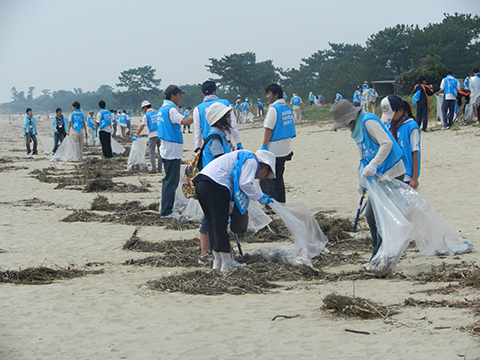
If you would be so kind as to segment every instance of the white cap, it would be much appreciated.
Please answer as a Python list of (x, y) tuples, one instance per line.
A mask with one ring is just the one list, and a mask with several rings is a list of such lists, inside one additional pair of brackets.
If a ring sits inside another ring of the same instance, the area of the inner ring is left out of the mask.
[(211, 126), (215, 124), (218, 121), (227, 113), (232, 110), (232, 108), (227, 106), (220, 102), (215, 102), (207, 108), (206, 115), (207, 123)]
[(146, 106), (151, 105), (149, 101), (146, 100), (141, 103), (141, 108), (145, 107)]
[(259, 162), (269, 165), (269, 166), (271, 170), (270, 176), (266, 177), (271, 179), (276, 177), (275, 169), (276, 159), (275, 155), (271, 152), (266, 150), (258, 150), (255, 154)]

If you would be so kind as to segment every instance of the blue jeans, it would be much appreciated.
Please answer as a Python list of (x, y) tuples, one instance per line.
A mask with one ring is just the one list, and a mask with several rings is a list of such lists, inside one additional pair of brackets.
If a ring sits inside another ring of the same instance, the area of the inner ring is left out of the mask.
[(54, 154), (57, 150), (60, 143), (61, 144), (65, 137), (66, 137), (66, 133), (60, 133), (60, 131), (57, 135), (57, 133), (54, 133), (54, 147), (53, 152)]
[(162, 184), (161, 209), (161, 216), (166, 216), (170, 215), (173, 211), (173, 207), (175, 199), (175, 193), (179, 183), (180, 175), (180, 171), (181, 159), (165, 160), (164, 158), (163, 162), (164, 166), (165, 174)]

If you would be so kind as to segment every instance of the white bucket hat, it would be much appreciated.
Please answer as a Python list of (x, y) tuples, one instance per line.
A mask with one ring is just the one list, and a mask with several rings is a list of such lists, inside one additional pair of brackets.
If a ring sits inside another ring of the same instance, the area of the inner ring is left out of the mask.
[(145, 107), (146, 106), (151, 105), (149, 101), (146, 100), (141, 103), (141, 108)]
[(227, 113), (232, 110), (232, 108), (227, 106), (220, 102), (216, 102), (211, 105), (207, 108), (206, 115), (207, 123), (211, 126), (215, 124), (218, 121)]
[(275, 169), (276, 159), (275, 155), (271, 152), (266, 150), (258, 150), (255, 154), (259, 162), (269, 165), (271, 171), (270, 176), (266, 177), (272, 179), (276, 177)]

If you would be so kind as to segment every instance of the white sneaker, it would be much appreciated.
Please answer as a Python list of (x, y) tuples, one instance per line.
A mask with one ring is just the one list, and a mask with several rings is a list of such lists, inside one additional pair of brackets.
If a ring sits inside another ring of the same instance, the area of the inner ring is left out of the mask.
[(213, 263), (212, 270), (221, 270), (222, 266), (222, 259), (220, 258), (214, 258)]
[(228, 263), (224, 262), (222, 263), (220, 271), (223, 273), (227, 272), (235, 268), (241, 267), (245, 267), (247, 265), (243, 263), (238, 263), (237, 261), (233, 260), (232, 261)]
[(163, 218), (167, 218), (178, 219), (180, 216), (180, 214), (174, 211), (168, 215), (164, 216), (161, 217)]

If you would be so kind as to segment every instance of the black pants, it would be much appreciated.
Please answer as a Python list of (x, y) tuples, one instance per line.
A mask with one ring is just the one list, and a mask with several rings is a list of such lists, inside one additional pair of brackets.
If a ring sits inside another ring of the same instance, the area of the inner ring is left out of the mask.
[(33, 133), (27, 132), (26, 137), (26, 144), (27, 154), (30, 154), (31, 150), (30, 149), (30, 142), (34, 141), (33, 142), (33, 153), (34, 155), (37, 154), (37, 137)]
[(424, 131), (426, 131), (428, 123), (428, 114), (429, 110), (427, 106), (418, 106), (417, 104), (417, 113), (416, 120), (419, 127)]
[(293, 155), (293, 152), (288, 155), (284, 157), (276, 157), (276, 165), (275, 163), (276, 171), (276, 177), (273, 179), (260, 179), (260, 185), (263, 192), (273, 199), (284, 204), (286, 201), (285, 186), (283, 176), (285, 168), (285, 162), (290, 161)]
[(111, 145), (111, 134), (105, 131), (100, 130), (102, 131), (99, 131), (99, 139), (101, 143), (103, 155), (106, 158), (111, 158), (113, 157)]
[(220, 185), (204, 175), (198, 175), (194, 180), (196, 194), (207, 221), (210, 243), (210, 247), (213, 251), (230, 253), (230, 245), (229, 236), (227, 230), (229, 215), (230, 191), (224, 186)]
[(453, 122), (455, 106), (456, 102), (455, 100), (444, 100), (442, 105), (443, 125), (445, 127), (449, 126), (448, 127), (452, 126)]

